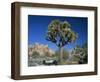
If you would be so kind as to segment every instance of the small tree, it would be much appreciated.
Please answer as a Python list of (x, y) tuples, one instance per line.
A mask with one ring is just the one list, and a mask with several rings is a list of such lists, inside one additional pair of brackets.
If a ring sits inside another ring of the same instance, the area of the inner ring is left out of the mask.
[(71, 30), (71, 25), (66, 21), (62, 22), (58, 20), (55, 20), (51, 21), (51, 22), (48, 26), (48, 30), (46, 36), (46, 40), (50, 41), (56, 44), (60, 51), (59, 60), (60, 64), (62, 64), (62, 60), (63, 56), (62, 51), (62, 47), (68, 44), (68, 43), (75, 42), (76, 38), (77, 38), (77, 34), (75, 33), (73, 33), (75, 32)]
[(81, 46), (79, 46), (77, 45), (72, 52), (74, 52), (71, 54), (74, 54), (73, 59), (73, 60), (78, 59), (75, 61), (80, 62), (82, 63), (80, 64), (84, 64), (88, 62), (88, 53), (87, 49), (88, 51), (87, 47), (87, 43), (86, 43)]

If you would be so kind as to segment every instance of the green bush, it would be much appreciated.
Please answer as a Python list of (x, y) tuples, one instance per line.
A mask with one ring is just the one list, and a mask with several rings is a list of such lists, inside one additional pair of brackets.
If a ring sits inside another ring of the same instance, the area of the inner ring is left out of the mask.
[(39, 57), (39, 53), (35, 51), (34, 51), (32, 55), (33, 58), (35, 58)]

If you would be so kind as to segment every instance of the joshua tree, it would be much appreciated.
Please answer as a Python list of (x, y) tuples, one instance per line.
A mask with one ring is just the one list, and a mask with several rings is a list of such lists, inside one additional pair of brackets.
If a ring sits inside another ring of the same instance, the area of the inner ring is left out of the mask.
[(75, 42), (76, 38), (77, 38), (77, 34), (73, 31), (71, 29), (71, 25), (66, 21), (52, 20), (54, 21), (50, 21), (52, 22), (48, 25), (48, 30), (46, 36), (46, 40), (50, 41), (56, 44), (60, 51), (59, 60), (60, 64), (62, 64), (62, 60), (63, 56), (62, 51), (62, 47), (68, 44), (68, 43)]
[(76, 45), (76, 46), (72, 52), (73, 55), (74, 53), (74, 57), (77, 57), (79, 59), (77, 60), (80, 64), (84, 64), (88, 62), (87, 58), (88, 58), (87, 43), (86, 43), (81, 46), (83, 47)]

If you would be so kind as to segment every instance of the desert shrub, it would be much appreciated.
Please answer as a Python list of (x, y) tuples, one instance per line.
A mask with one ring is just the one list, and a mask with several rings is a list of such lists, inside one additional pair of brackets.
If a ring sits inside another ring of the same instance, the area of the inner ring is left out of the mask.
[[(77, 61), (77, 62), (80, 62), (81, 60), (82, 64), (84, 64), (88, 62), (88, 51), (87, 51), (87, 43), (84, 44), (82, 46), (76, 46), (73, 50), (72, 52), (74, 55), (73, 54), (72, 61)], [(73, 52), (74, 52), (74, 53)]]
[(32, 55), (33, 58), (35, 58), (39, 57), (39, 53), (35, 51), (34, 51)]

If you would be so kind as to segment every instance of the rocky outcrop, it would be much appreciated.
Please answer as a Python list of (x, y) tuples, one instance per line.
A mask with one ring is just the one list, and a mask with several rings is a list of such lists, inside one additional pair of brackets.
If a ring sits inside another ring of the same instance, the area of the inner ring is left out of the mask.
[(47, 56), (45, 55), (51, 56), (56, 53), (52, 50), (48, 48), (48, 45), (41, 44), (37, 43), (36, 43), (32, 45), (29, 45), (28, 50), (29, 57), (30, 56), (35, 52), (39, 53), (40, 56)]

